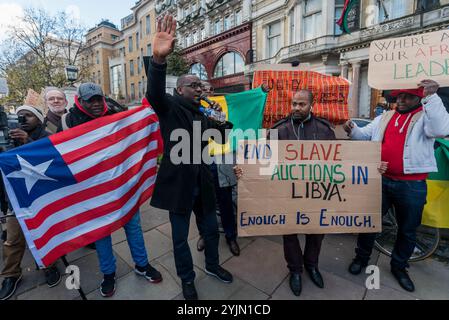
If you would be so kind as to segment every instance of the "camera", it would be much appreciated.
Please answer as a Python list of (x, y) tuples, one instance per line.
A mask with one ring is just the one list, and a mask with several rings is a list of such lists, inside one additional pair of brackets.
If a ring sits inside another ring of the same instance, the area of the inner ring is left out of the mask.
[(0, 106), (0, 151), (5, 151), (15, 147), (14, 141), (10, 137), (10, 130), (22, 128), (21, 127), (22, 124), (26, 123), (26, 119), (24, 116), (20, 116), (12, 114), (8, 115), (5, 111), (3, 106)]

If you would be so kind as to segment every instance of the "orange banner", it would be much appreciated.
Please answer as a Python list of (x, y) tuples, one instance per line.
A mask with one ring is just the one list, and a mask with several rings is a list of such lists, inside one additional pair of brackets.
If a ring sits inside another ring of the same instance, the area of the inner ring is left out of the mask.
[(256, 71), (254, 75), (253, 87), (256, 88), (264, 84), (268, 85), (271, 90), (268, 96), (264, 117), (264, 128), (270, 128), (277, 122), (290, 114), (293, 94), (295, 92), (302, 89), (308, 89), (312, 91), (314, 95), (314, 107), (313, 111), (316, 116), (324, 118), (335, 124), (340, 124), (349, 119), (348, 97), (349, 95), (349, 82), (343, 78), (324, 75), (313, 71)]

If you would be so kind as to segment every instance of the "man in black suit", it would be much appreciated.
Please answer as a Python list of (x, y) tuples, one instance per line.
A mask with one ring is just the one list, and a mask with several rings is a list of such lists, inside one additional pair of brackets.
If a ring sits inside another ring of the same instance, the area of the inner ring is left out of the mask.
[[(229, 272), (220, 267), (218, 249), (219, 237), (218, 226), (215, 211), (216, 202), (213, 177), (208, 166), (201, 157), (202, 150), (208, 146), (208, 141), (193, 141), (194, 132), (199, 133), (200, 139), (206, 129), (218, 129), (223, 137), (226, 129), (232, 129), (232, 124), (228, 122), (219, 122), (207, 117), (200, 111), (203, 89), (200, 79), (192, 74), (179, 77), (176, 90), (173, 95), (166, 94), (166, 57), (173, 52), (176, 32), (176, 20), (171, 16), (166, 16), (158, 22), (157, 31), (153, 43), (153, 56), (148, 62), (148, 80), (146, 97), (158, 116), (160, 121), (161, 131), (164, 142), (164, 153), (151, 203), (152, 206), (169, 211), (174, 249), (174, 254), (177, 273), (182, 281), (183, 294), (186, 300), (197, 300), (198, 296), (194, 284), (195, 275), (191, 253), (188, 243), (188, 237), (190, 218), (193, 211), (201, 228), (203, 237), (205, 241), (206, 273), (226, 283), (231, 283), (234, 279)], [(187, 150), (179, 149), (179, 137), (177, 133), (185, 133), (190, 139)], [(201, 132), (196, 132), (200, 124)], [(176, 135), (176, 139), (171, 139), (171, 135)], [(196, 150), (200, 142), (201, 150)]]

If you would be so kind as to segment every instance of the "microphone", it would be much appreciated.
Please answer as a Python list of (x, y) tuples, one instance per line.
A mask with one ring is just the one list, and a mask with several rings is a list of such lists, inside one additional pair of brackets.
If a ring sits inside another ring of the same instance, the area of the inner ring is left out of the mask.
[(205, 101), (209, 106), (213, 106), (214, 104), (214, 102), (210, 100), (207, 96), (203, 95), (201, 96), (201, 100)]

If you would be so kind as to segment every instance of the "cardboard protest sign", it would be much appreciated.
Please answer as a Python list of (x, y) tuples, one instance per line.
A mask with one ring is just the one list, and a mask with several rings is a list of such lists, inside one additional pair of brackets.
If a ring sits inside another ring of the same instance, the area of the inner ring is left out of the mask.
[(42, 92), (40, 94), (36, 92), (32, 89), (29, 89), (24, 104), (42, 109), (44, 106), (45, 105)]
[(289, 115), (291, 109), (293, 94), (302, 89), (308, 89), (312, 91), (314, 95), (314, 110), (315, 115), (326, 119), (335, 124), (343, 123), (349, 119), (348, 97), (350, 84), (347, 80), (343, 78), (324, 75), (313, 71), (295, 70), (273, 70), (261, 70), (254, 73), (253, 87), (257, 88), (265, 83), (271, 90), (268, 96), (264, 117), (264, 128), (271, 128), (275, 123)]
[(371, 42), (370, 52), (369, 71), (368, 82), (371, 87), (382, 90), (395, 89), (407, 89), (416, 88), (419, 82), (425, 79), (429, 79), (437, 81), (442, 87), (449, 86), (449, 30), (443, 30), (430, 33), (420, 34), (406, 37), (386, 39)]
[(243, 237), (256, 236), (298, 234), (363, 233), (373, 233), (380, 232), (382, 227), (381, 208), (381, 176), (378, 171), (381, 158), (381, 144), (376, 142), (332, 141), (259, 141), (243, 141), (239, 144), (238, 164), (243, 170), (244, 174), (238, 185), (238, 213), (237, 220), (239, 236)]

